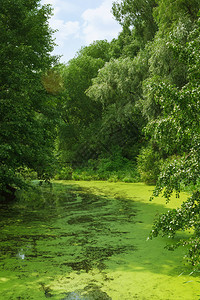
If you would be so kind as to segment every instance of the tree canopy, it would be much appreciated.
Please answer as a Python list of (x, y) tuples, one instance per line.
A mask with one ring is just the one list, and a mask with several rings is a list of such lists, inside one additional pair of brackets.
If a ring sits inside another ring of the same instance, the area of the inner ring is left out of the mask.
[(120, 2), (114, 2), (112, 10), (115, 17), (118, 22), (124, 27), (128, 27), (131, 28), (132, 26), (135, 34), (135, 38), (140, 41), (141, 45), (145, 46), (145, 43), (153, 38), (156, 31), (157, 27), (155, 20), (153, 16), (153, 11), (157, 4), (155, 0), (133, 0), (135, 1), (128, 0), (124, 0)]
[(196, 187), (187, 201), (182, 204), (181, 208), (175, 209), (171, 212), (159, 217), (155, 223), (151, 236), (156, 236), (160, 233), (170, 237), (174, 237), (178, 230), (186, 230), (192, 228), (194, 229), (194, 235), (187, 241), (179, 241), (178, 245), (189, 245), (188, 259), (195, 265), (199, 265), (199, 248), (200, 244), (199, 237), (199, 208), (200, 194), (197, 185), (199, 181), (200, 167), (200, 118), (199, 111), (200, 107), (199, 96), (199, 45), (199, 21), (189, 35), (187, 44), (183, 46), (173, 39), (170, 42), (170, 46), (174, 51), (178, 60), (183, 61), (187, 64), (188, 69), (187, 76), (187, 83), (180, 88), (174, 85), (166, 84), (162, 82), (156, 88), (156, 96), (162, 108), (162, 115), (148, 124), (148, 130), (154, 141), (171, 157), (164, 167), (159, 177), (153, 194), (157, 196), (161, 193), (169, 200), (174, 191), (178, 197), (183, 185), (187, 186), (192, 185)]
[(49, 27), (48, 23), (48, 19), (51, 15), (51, 10), (49, 6), (40, 6), (39, 1), (35, 0), (30, 1), (22, 0), (1, 0), (0, 25), (0, 42), (1, 46), (0, 51), (0, 151), (0, 189), (7, 193), (11, 186), (16, 187), (21, 185), (21, 181), (18, 174), (21, 167), (27, 167), (36, 171), (40, 177), (47, 177), (50, 172), (50, 167), (53, 160), (52, 149), (52, 144), (54, 137), (55, 118), (54, 101), (51, 96), (45, 89), (42, 83), (42, 75), (50, 69), (56, 61), (56, 58), (50, 55), (54, 45), (52, 38), (52, 31)]

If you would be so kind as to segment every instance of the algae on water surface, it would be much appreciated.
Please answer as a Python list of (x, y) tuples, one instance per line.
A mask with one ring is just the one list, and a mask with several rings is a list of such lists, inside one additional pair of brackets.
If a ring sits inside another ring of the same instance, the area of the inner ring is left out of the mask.
[[(189, 275), (190, 271), (182, 262), (182, 249), (172, 252), (163, 249), (167, 239), (158, 238), (152, 241), (146, 241), (155, 214), (167, 210), (163, 200), (159, 199), (151, 204), (148, 200), (153, 188), (140, 184), (135, 184), (96, 182), (54, 182), (53, 189), (44, 186), (41, 200), (38, 205), (29, 201), (29, 205), (20, 202), (13, 206), (1, 205), (0, 264), (0, 299), (75, 299), (125, 299), (174, 299), (199, 299), (199, 280), (197, 276)], [(174, 200), (170, 204), (171, 206), (179, 204)]]

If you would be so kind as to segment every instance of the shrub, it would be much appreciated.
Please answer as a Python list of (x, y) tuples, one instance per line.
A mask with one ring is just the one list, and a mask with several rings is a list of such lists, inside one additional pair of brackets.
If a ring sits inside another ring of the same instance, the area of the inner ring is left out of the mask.
[(54, 178), (57, 180), (71, 180), (72, 178), (73, 169), (69, 166), (64, 166), (66, 167), (62, 167), (57, 173)]
[(139, 155), (138, 156), (137, 160), (138, 166), (138, 170), (141, 176), (141, 180), (145, 182), (147, 184), (155, 184), (159, 175), (161, 171), (162, 160), (160, 157), (159, 153), (153, 149), (151, 145), (150, 145), (141, 150)]
[(20, 168), (18, 171), (17, 175), (20, 177), (21, 177), (26, 180), (33, 180), (37, 179), (37, 172), (36, 172), (33, 170), (29, 168), (25, 167), (24, 168)]
[(88, 160), (87, 164), (83, 166), (78, 167), (73, 170), (70, 166), (66, 166), (60, 169), (54, 179), (63, 180), (87, 180), (85, 181), (92, 180), (107, 180), (113, 182), (121, 181), (126, 182), (138, 182), (140, 177), (139, 172), (138, 174), (136, 162), (133, 162), (123, 157), (119, 149), (114, 149), (112, 154), (108, 157), (100, 157), (96, 160), (92, 159)]

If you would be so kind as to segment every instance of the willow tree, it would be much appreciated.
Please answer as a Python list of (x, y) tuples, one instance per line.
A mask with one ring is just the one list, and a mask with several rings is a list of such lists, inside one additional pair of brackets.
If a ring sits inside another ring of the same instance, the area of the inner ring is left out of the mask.
[(36, 171), (40, 178), (49, 178), (52, 161), (52, 148), (54, 136), (54, 120), (55, 118), (54, 105), (51, 95), (45, 90), (42, 79), (44, 75), (56, 62), (56, 58), (51, 55), (54, 45), (52, 37), (52, 31), (49, 27), (48, 20), (52, 13), (50, 6), (41, 6), (39, 0), (1, 0), (0, 23), (0, 99), (0, 185), (1, 195), (7, 196), (11, 193), (18, 187), (22, 186), (22, 182), (18, 174), (20, 169), (26, 167), (30, 168)]
[(130, 159), (135, 159), (138, 149), (138, 145), (142, 135), (141, 129), (144, 121), (138, 108), (138, 104), (139, 100), (142, 96), (142, 81), (148, 73), (147, 54), (144, 50), (140, 52), (135, 59), (128, 58), (111, 59), (98, 73), (97, 77), (92, 80), (92, 84), (87, 91), (87, 95), (96, 102), (102, 104), (102, 109), (101, 124), (96, 135), (96, 143), (99, 139), (107, 150), (119, 146), (122, 150), (122, 154)]

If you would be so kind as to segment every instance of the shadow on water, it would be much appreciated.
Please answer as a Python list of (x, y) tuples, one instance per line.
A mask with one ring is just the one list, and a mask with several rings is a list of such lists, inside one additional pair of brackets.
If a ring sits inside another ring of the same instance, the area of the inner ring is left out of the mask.
[[(137, 232), (138, 236), (146, 234), (148, 236), (150, 228), (137, 218), (139, 208), (133, 200), (117, 198), (107, 198), (89, 193), (87, 189), (82, 189), (76, 186), (68, 188), (59, 184), (54, 184), (53, 190), (43, 187), (42, 192), (43, 203), (41, 207), (40, 199), (41, 195), (38, 195), (38, 206), (30, 201), (28, 205), (20, 201), (14, 205), (1, 204), (0, 237), (0, 278), (5, 285), (0, 293), (4, 299), (42, 299), (41, 297), (66, 300), (79, 299), (91, 300), (112, 299), (100, 288), (104, 285), (94, 282), (85, 283), (83, 288), (72, 291), (63, 291), (64, 287), (56, 293), (50, 286), (50, 282), (55, 280), (56, 276), (64, 277), (72, 281), (71, 273), (79, 275), (94, 270), (100, 274), (104, 281), (113, 279), (107, 277), (106, 272), (111, 258), (115, 259), (116, 263), (112, 264), (112, 268), (124, 267), (127, 271), (131, 267), (125, 260), (126, 255), (133, 258), (138, 249), (136, 237), (133, 233)], [(33, 287), (29, 289), (30, 296), (26, 292), (26, 286), (21, 290), (23, 281), (31, 282)], [(163, 257), (156, 272), (162, 272), (162, 266), (171, 263)], [(38, 293), (32, 298), (31, 294), (34, 289), (35, 285), (39, 286)], [(152, 271), (151, 265), (146, 261), (142, 266)], [(11, 289), (10, 277), (15, 277), (15, 283)], [(159, 210), (159, 205), (151, 204), (154, 208)], [(146, 204), (142, 204), (144, 211)]]
[[(134, 225), (134, 218), (137, 212), (132, 202), (124, 204), (122, 200), (107, 199), (83, 192), (80, 188), (67, 189), (66, 191), (58, 184), (54, 186), (54, 192), (47, 188), (43, 188), (43, 198), (45, 201), (42, 206), (39, 200), (38, 203), (39, 209), (36, 203), (29, 202), (28, 204), (19, 201), (16, 205), (1, 204), (1, 215), (0, 226), (1, 230), (0, 239), (1, 246), (0, 255), (0, 261), (1, 279), (5, 275), (10, 272), (18, 278), (31, 277), (31, 274), (37, 273), (36, 278), (39, 276), (44, 277), (48, 274), (52, 276), (75, 272), (88, 272), (94, 268), (102, 272), (106, 269), (105, 263), (110, 257), (124, 253), (131, 252), (136, 250), (132, 239), (128, 237), (130, 229), (126, 229), (128, 223)], [(110, 299), (105, 292), (94, 286), (88, 291), (70, 292), (62, 299)], [(46, 297), (53, 297), (51, 290), (42, 281), (40, 288)], [(12, 296), (12, 292), (5, 289), (5, 294)], [(84, 292), (85, 296), (80, 295)], [(24, 299), (22, 295), (20, 299)]]

